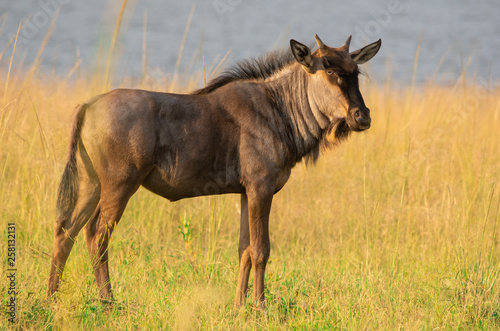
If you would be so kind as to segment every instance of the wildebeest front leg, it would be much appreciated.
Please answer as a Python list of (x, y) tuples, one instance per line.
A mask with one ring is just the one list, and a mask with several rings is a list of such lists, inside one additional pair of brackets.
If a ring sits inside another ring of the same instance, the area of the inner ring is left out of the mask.
[(263, 310), (265, 308), (264, 301), (264, 278), (266, 266), (270, 253), (269, 226), (269, 216), (272, 202), (273, 192), (263, 187), (247, 190), (248, 202), (248, 218), (250, 237), (250, 255), (252, 267), (254, 268), (254, 280), (253, 299), (259, 309)]
[(250, 250), (250, 236), (248, 218), (248, 200), (246, 194), (241, 194), (241, 212), (240, 227), (239, 250), (239, 268), (240, 266), (235, 302), (235, 306), (240, 307), (245, 305), (248, 286), (249, 277), (252, 265), (251, 263)]

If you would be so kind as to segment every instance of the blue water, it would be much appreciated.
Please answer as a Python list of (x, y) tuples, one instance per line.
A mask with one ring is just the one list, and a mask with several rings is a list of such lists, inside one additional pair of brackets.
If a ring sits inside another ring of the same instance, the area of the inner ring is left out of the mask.
[[(365, 68), (372, 80), (382, 84), (388, 78), (400, 84), (410, 84), (419, 40), (421, 44), (416, 81), (421, 84), (431, 78), (439, 66), (436, 80), (443, 84), (454, 84), (465, 66), (469, 75), (483, 81), (499, 82), (500, 78), (500, 0), (359, 0), (343, 1), (321, 0), (312, 1), (214, 0), (199, 1), (145, 0), (130, 0), (127, 5), (117, 51), (121, 55), (118, 70), (132, 76), (140, 76), (142, 71), (143, 18), (147, 15), (147, 45), (148, 71), (153, 75), (173, 74), (189, 14), (194, 6), (194, 14), (187, 37), (181, 63), (181, 70), (189, 64), (192, 70), (201, 70), (203, 56), (207, 66), (220, 60), (227, 51), (231, 51), (227, 65), (240, 59), (256, 56), (277, 47), (287, 45), (290, 38), (311, 43), (316, 32), (330, 46), (340, 46), (349, 34), (353, 35), (352, 49), (361, 47), (365, 43), (382, 38), (383, 44), (379, 53)], [(4, 27), (0, 37), (0, 51), (5, 47), (10, 37), (15, 35), (20, 21), (24, 22), (18, 45), (16, 64), (30, 65), (35, 58), (58, 4), (62, 6), (52, 35), (41, 58), (41, 69), (50, 73), (54, 67), (57, 74), (65, 76), (74, 65), (79, 52), (83, 68), (91, 68), (95, 63), (100, 43), (108, 46), (122, 0), (15, 0), (1, 0), (0, 13), (6, 13)], [(11, 45), (0, 62), (1, 69), (5, 69), (10, 58)]]

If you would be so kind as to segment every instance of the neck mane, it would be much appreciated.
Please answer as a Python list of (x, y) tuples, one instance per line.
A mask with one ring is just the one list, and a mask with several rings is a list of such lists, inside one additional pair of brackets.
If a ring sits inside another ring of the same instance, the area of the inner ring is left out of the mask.
[(243, 60), (238, 62), (230, 68), (226, 69), (217, 77), (213, 79), (203, 88), (197, 90), (191, 93), (196, 95), (207, 94), (223, 86), (235, 81), (252, 80), (265, 80), (295, 61), (294, 57), (290, 50), (284, 49), (280, 49), (272, 51), (257, 58)]
[(209, 82), (206, 87), (192, 92), (192, 94), (199, 95), (208, 94), (227, 84), (238, 81), (250, 81), (263, 84), (266, 96), (280, 120), (276, 122), (275, 131), (288, 147), (292, 164), (298, 162), (303, 158), (308, 162), (314, 163), (317, 159), (321, 150), (337, 144), (349, 136), (350, 130), (344, 118), (331, 121), (323, 114), (309, 98), (308, 89), (308, 75), (295, 60), (289, 49), (281, 49), (266, 54), (257, 58), (240, 61)]

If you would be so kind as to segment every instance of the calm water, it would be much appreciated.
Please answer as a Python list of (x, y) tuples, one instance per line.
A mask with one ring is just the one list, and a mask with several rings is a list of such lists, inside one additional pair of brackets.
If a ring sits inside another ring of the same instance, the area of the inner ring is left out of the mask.
[[(191, 62), (193, 70), (201, 68), (203, 54), (207, 66), (230, 50), (229, 64), (239, 59), (256, 56), (273, 48), (288, 44), (288, 39), (293, 38), (306, 43), (312, 41), (315, 33), (319, 34), (326, 44), (340, 46), (349, 34), (353, 35), (353, 49), (382, 37), (383, 48), (366, 69), (375, 81), (382, 82), (389, 77), (400, 84), (410, 84), (416, 51), (421, 37), (421, 48), (416, 79), (419, 84), (427, 80), (434, 74), (444, 56), (444, 61), (437, 76), (438, 81), (445, 84), (455, 83), (463, 67), (468, 65), (470, 76), (476, 75), (481, 80), (500, 81), (500, 0), (354, 0), (346, 1), (318, 0), (314, 1), (212, 0), (201, 1), (143, 0), (130, 0), (127, 6), (118, 47), (121, 57), (120, 70), (139, 77), (142, 70), (142, 51), (144, 18), (147, 14), (147, 45), (148, 67), (151, 75), (165, 75), (174, 71), (184, 31), (190, 12), (194, 5), (194, 14), (186, 42), (181, 64), (181, 69)], [(22, 18), (25, 23), (20, 35), (17, 63), (31, 64), (43, 40), (58, 3), (63, 4), (53, 32), (42, 57), (41, 67), (49, 73), (55, 66), (57, 74), (66, 75), (75, 63), (79, 51), (83, 67), (92, 67), (101, 43), (108, 44), (122, 1), (85, 0), (0, 0), (0, 13), (6, 13), (3, 31), (0, 37), (0, 51), (4, 48), (10, 36), (14, 35)], [(0, 64), (5, 70), (12, 47), (5, 54)]]

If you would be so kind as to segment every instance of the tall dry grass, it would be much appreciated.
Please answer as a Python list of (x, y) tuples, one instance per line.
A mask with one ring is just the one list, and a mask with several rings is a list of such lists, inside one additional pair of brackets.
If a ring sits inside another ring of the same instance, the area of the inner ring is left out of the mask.
[[(110, 249), (110, 265), (117, 304), (110, 308), (100, 304), (87, 252), (82, 239), (78, 239), (69, 260), (57, 302), (45, 303), (45, 289), (50, 262), (56, 191), (66, 157), (71, 115), (76, 105), (107, 88), (113, 72), (103, 64), (85, 74), (78, 58), (68, 77), (59, 78), (42, 74), (36, 65), (27, 75), (19, 67), (0, 73), (1, 108), (0, 115), (0, 216), (5, 243), (7, 221), (16, 223), (18, 305), (15, 325), (1, 322), (2, 328), (43, 329), (296, 329), (497, 329), (500, 322), (499, 274), (500, 270), (499, 226), (500, 208), (500, 93), (476, 84), (459, 83), (450, 87), (429, 86), (396, 88), (389, 81), (382, 87), (372, 82), (361, 87), (365, 100), (372, 110), (373, 127), (365, 133), (353, 134), (348, 141), (322, 156), (315, 166), (298, 165), (284, 189), (276, 195), (271, 216), (272, 252), (267, 274), (267, 316), (255, 312), (250, 304), (242, 311), (233, 310), (232, 303), (237, 277), (238, 197), (229, 195), (191, 199), (170, 203), (141, 189), (131, 200), (112, 241)], [(200, 75), (157, 81), (145, 77), (119, 82), (122, 86), (187, 92), (197, 87), (204, 77)], [(1, 277), (3, 304), (7, 299), (7, 279)], [(6, 269), (6, 245), (2, 243), (1, 254)]]

